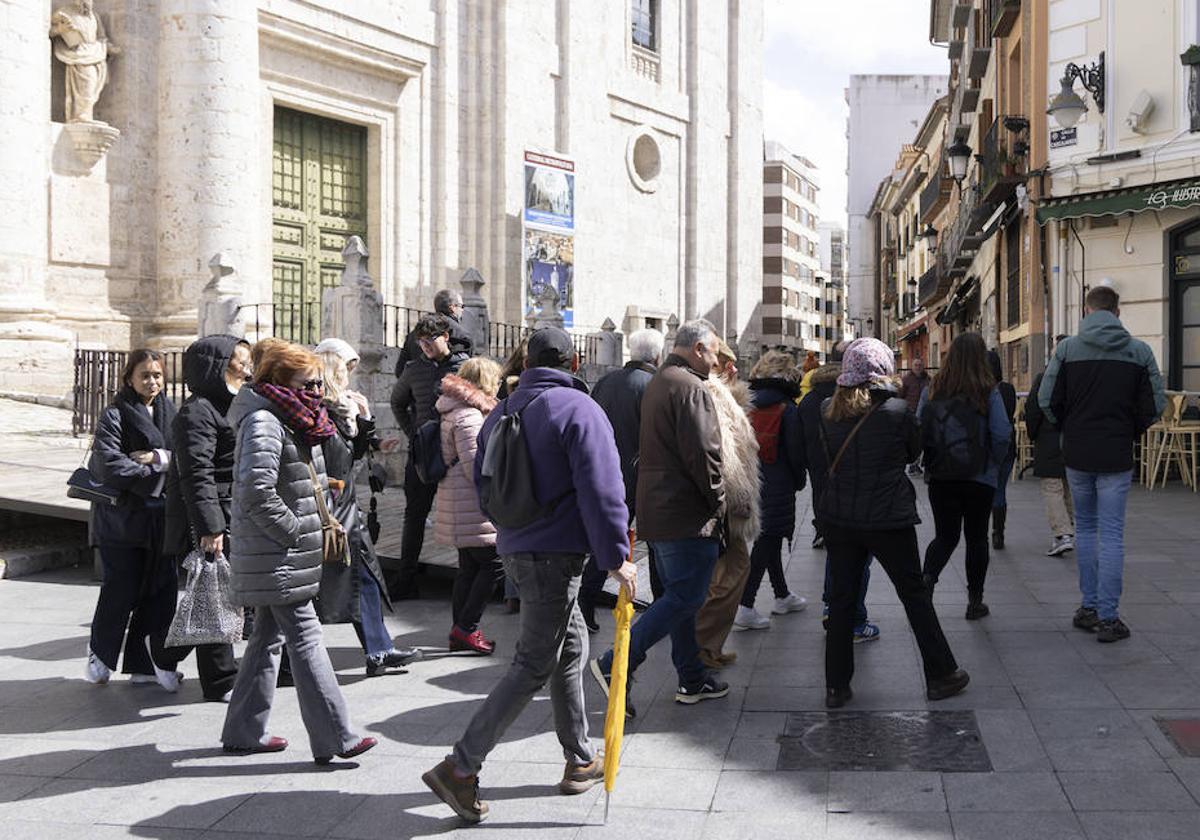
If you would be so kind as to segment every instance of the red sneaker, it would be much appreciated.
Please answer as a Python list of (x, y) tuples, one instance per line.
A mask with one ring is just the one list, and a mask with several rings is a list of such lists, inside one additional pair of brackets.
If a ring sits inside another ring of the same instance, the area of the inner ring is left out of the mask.
[(454, 651), (461, 651), (472, 650), (482, 655), (491, 655), (494, 651), (495, 645), (493, 641), (486, 639), (478, 629), (469, 633), (456, 625), (452, 627), (449, 639), (449, 650)]

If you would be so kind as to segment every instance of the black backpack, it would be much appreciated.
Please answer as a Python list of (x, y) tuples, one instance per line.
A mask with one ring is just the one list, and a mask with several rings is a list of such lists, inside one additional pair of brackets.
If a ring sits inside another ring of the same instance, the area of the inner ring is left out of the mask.
[(546, 504), (539, 503), (536, 497), (532, 461), (522, 429), (522, 413), (535, 400), (531, 400), (519, 411), (508, 413), (506, 404), (505, 412), (492, 429), (486, 441), (486, 450), (482, 462), (479, 495), (481, 511), (499, 528), (520, 529), (552, 514), (559, 501), (574, 489)]
[(450, 468), (459, 462), (458, 458), (448, 466), (443, 458), (439, 417), (428, 420), (418, 428), (410, 443), (415, 470), (420, 480), (426, 484), (438, 484), (445, 476)]
[(936, 480), (970, 480), (985, 470), (988, 464), (989, 454), (986, 442), (988, 437), (987, 420), (966, 401), (958, 397), (928, 401), (925, 406), (921, 424), (922, 446), (924, 453), (924, 465), (927, 477)]

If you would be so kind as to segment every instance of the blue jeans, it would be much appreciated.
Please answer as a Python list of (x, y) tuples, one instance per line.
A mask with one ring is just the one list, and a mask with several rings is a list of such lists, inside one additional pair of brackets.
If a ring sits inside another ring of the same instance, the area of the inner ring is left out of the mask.
[(992, 508), (1007, 508), (1006, 492), (1007, 488), (1015, 462), (1015, 457), (1008, 457), (998, 466), (998, 478), (997, 485), (992, 504)]
[[(695, 538), (673, 541), (657, 541), (652, 543), (655, 559), (663, 586), (662, 597), (656, 598), (633, 626), (631, 632), (629, 669), (630, 674), (645, 661), (649, 649), (668, 634), (671, 638), (673, 662), (681, 684), (695, 685), (705, 677), (706, 670), (699, 658), (700, 650), (695, 633), (695, 614), (705, 603), (713, 570), (719, 555), (718, 540), (706, 538)], [(601, 670), (610, 673), (612, 654), (610, 650), (600, 660)]]
[[(869, 556), (863, 570), (861, 585), (855, 608), (855, 629), (859, 628), (868, 622), (868, 613), (865, 601), (867, 594), (871, 575), (870, 571), (871, 559)], [(828, 554), (826, 556), (824, 586), (822, 596), (822, 600), (827, 612), (829, 606), (832, 577), (830, 560)]]
[(1066, 472), (1075, 509), (1076, 535), (1075, 547), (1079, 572), (1079, 584), (1084, 608), (1095, 609), (1102, 621), (1115, 620), (1118, 616), (1118, 606), (1122, 588), (1124, 552), (1123, 538), (1126, 503), (1132, 479), (1132, 470), (1118, 473), (1091, 473), (1068, 468)]
[(359, 597), (360, 601), (360, 614), (365, 652), (369, 655), (378, 655), (393, 650), (393, 641), (384, 623), (381, 600), (381, 594), (375, 579), (363, 563), (358, 563), (360, 587)]

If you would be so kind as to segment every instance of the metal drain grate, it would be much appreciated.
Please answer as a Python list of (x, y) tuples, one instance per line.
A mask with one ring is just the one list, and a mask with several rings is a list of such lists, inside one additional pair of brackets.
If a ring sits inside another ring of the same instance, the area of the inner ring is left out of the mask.
[(832, 712), (802, 712), (789, 715), (784, 734), (778, 738), (781, 748), (777, 764), (777, 770), (906, 770), (956, 772), (991, 772), (992, 766), (973, 711), (916, 711), (898, 712), (836, 711)]

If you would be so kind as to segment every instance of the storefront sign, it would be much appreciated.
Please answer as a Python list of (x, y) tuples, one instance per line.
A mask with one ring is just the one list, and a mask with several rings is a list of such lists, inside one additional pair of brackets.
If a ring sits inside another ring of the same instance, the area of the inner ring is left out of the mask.
[(1074, 127), (1070, 128), (1050, 131), (1050, 148), (1060, 148), (1077, 145), (1077, 129)]
[(1185, 207), (1200, 202), (1200, 185), (1193, 184), (1184, 186), (1171, 190), (1156, 190), (1146, 197), (1145, 202), (1148, 209), (1162, 210), (1169, 206)]

